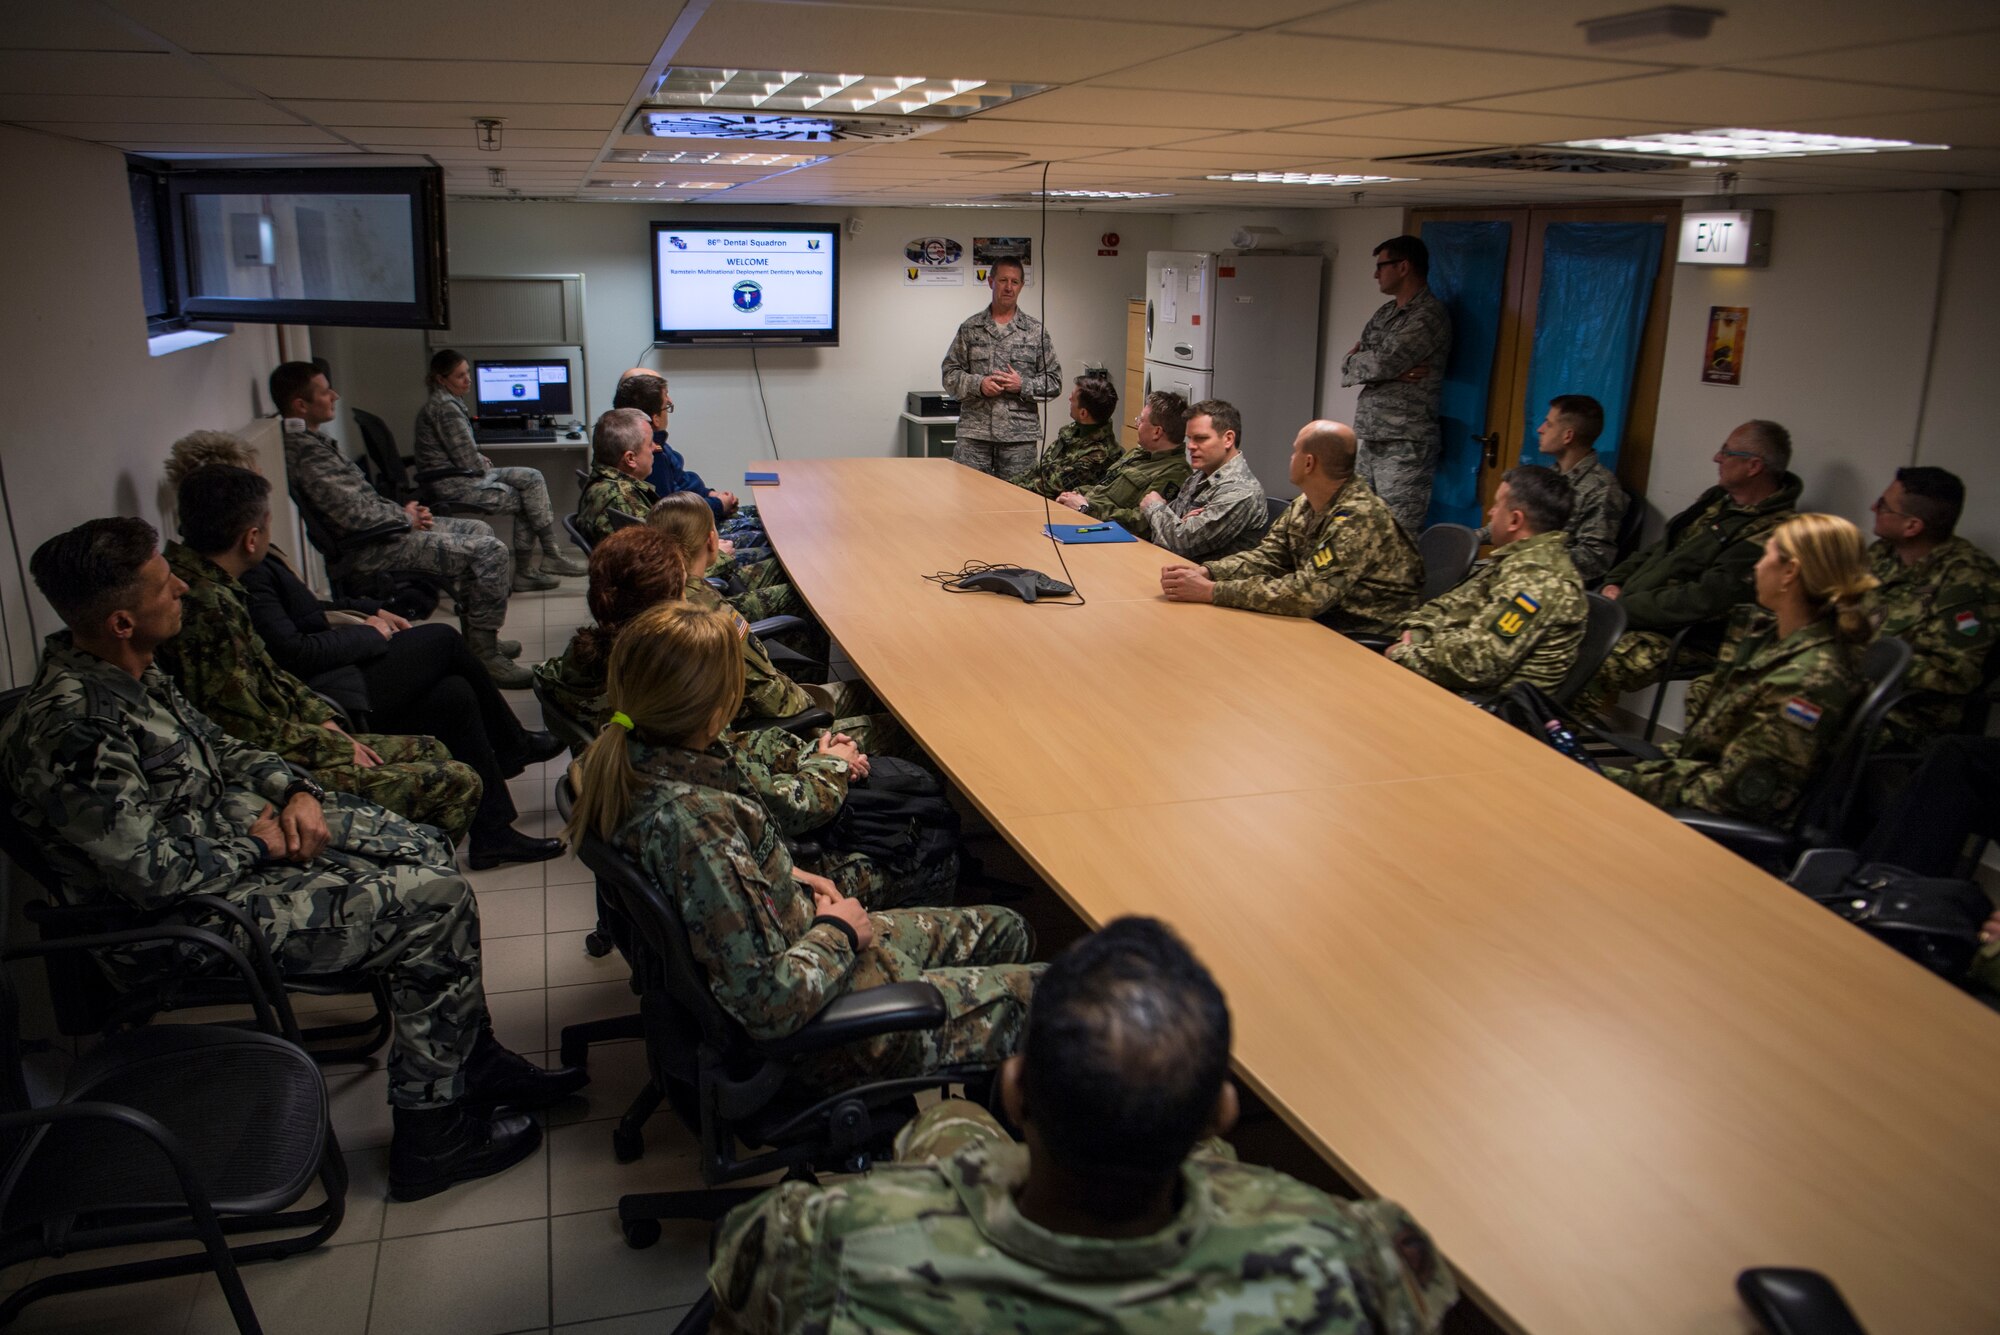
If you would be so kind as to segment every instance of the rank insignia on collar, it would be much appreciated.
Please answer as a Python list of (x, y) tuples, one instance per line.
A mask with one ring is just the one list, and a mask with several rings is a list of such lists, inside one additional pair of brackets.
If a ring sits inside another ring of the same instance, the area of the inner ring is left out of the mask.
[(1969, 636), (1976, 635), (1981, 628), (1982, 624), (1974, 611), (1968, 609), (1958, 612), (1953, 619), (1953, 626), (1959, 633)]
[(1813, 729), (1820, 720), (1823, 712), (1822, 708), (1800, 697), (1793, 697), (1784, 704), (1781, 711), (1782, 716), (1785, 720), (1808, 730)]

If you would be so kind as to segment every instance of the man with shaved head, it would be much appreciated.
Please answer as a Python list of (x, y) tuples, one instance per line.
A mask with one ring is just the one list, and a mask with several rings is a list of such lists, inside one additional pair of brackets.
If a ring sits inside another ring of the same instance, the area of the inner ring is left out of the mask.
[(1388, 507), (1355, 472), (1357, 437), (1348, 425), (1322, 419), (1305, 425), (1293, 442), (1287, 477), (1301, 492), (1252, 550), (1199, 565), (1179, 563), (1162, 568), (1164, 596), (1174, 601), (1201, 602), (1284, 615), (1313, 617), (1346, 634), (1394, 635), (1420, 601), (1424, 570), (1417, 550)]

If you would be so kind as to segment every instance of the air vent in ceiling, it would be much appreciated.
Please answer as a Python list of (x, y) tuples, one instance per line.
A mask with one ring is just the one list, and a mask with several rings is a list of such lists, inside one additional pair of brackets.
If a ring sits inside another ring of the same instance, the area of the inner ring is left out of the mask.
[(1683, 164), (1655, 157), (1629, 156), (1535, 147), (1507, 147), (1481, 150), (1430, 153), (1379, 159), (1375, 161), (1494, 170), (1580, 174), (1639, 173), (1680, 169)]
[(948, 125), (949, 121), (896, 117), (641, 109), (626, 132), (664, 138), (808, 144), (891, 141), (913, 137)]

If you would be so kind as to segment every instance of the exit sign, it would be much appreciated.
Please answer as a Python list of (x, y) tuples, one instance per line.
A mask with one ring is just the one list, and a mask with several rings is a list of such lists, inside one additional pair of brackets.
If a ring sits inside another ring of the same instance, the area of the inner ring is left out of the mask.
[(1772, 214), (1770, 210), (1744, 210), (1740, 211), (1687, 213), (1682, 216), (1678, 260), (1681, 264), (1765, 267), (1769, 261), (1769, 242)]

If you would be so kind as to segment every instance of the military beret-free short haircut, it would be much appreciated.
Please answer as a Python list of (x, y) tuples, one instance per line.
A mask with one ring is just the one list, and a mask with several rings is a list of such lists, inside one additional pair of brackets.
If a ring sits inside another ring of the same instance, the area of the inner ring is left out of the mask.
[(230, 549), (246, 531), (269, 516), (271, 487), (267, 479), (246, 469), (227, 465), (208, 465), (188, 474), (178, 487), (177, 501), (182, 541), (197, 554), (212, 556)]
[(1017, 256), (1008, 255), (995, 259), (989, 266), (989, 272), (996, 275), (1002, 267), (1010, 267), (1014, 269), (1025, 278), (1025, 265), (1023, 260)]
[(1215, 980), (1171, 930), (1155, 919), (1126, 916), (1075, 943), (1059, 955), (1036, 987), (1021, 1048), (1027, 1115), (1049, 1153), (1064, 1168), (1095, 1178), (1116, 1178), (1142, 1185), (1173, 1174), (1207, 1128), (1227, 1074), (1231, 1034), (1227, 1004)]
[(1592, 396), (1580, 394), (1562, 394), (1550, 400), (1549, 407), (1555, 411), (1558, 417), (1574, 434), (1578, 443), (1585, 446), (1592, 445), (1602, 432), (1605, 416), (1602, 404)]
[(668, 383), (663, 377), (648, 374), (627, 377), (619, 383), (613, 401), (613, 408), (633, 408), (643, 412), (650, 418), (658, 414), (664, 406), (668, 393)]
[(1097, 423), (1108, 422), (1116, 412), (1119, 394), (1107, 374), (1101, 371), (1091, 371), (1078, 376), (1074, 381), (1078, 395), (1078, 406)]
[(1146, 396), (1145, 405), (1151, 412), (1151, 423), (1161, 430), (1171, 442), (1177, 445), (1184, 443), (1189, 410), (1188, 402), (1182, 395), (1169, 391), (1154, 391)]
[(113, 612), (132, 604), (142, 570), (157, 552), (158, 536), (150, 524), (133, 517), (93, 519), (43, 542), (30, 558), (30, 571), (38, 589), (72, 630), (93, 630)]
[(1241, 413), (1232, 403), (1218, 399), (1208, 399), (1191, 405), (1187, 413), (1189, 421), (1198, 416), (1209, 416), (1214, 434), (1233, 433), (1240, 448), (1242, 441)]
[(274, 407), (280, 416), (290, 416), (293, 402), (311, 396), (313, 378), (324, 374), (321, 368), (309, 362), (295, 361), (281, 364), (269, 375), (268, 388)]
[(1540, 534), (1567, 528), (1574, 511), (1574, 492), (1568, 480), (1553, 469), (1539, 465), (1520, 465), (1506, 471), (1502, 477), (1514, 506), (1523, 512), (1534, 534)]
[(1962, 480), (1947, 470), (1929, 465), (1898, 468), (1895, 479), (1903, 485), (1905, 506), (1910, 514), (1925, 523), (1927, 537), (1940, 540), (1952, 537), (1963, 509), (1965, 490)]
[(1410, 235), (1399, 235), (1381, 243), (1370, 253), (1389, 262), (1406, 261), (1411, 264), (1412, 271), (1419, 279), (1428, 277), (1428, 246), (1418, 237)]

